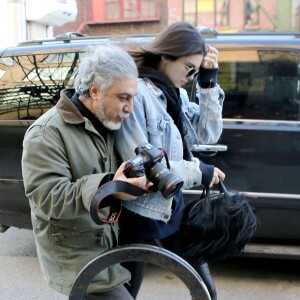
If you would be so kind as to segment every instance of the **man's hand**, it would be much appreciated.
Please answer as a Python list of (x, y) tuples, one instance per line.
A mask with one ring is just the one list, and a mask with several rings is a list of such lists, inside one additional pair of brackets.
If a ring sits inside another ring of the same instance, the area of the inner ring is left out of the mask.
[[(152, 183), (148, 182), (146, 176), (130, 178), (127, 178), (124, 174), (125, 165), (126, 163), (124, 161), (116, 172), (114, 177), (113, 180), (117, 180), (127, 182), (133, 185), (146, 190), (151, 186), (153, 185)], [(133, 200), (137, 198), (138, 197), (129, 194), (123, 193), (117, 193), (116, 192), (115, 197), (121, 200)]]

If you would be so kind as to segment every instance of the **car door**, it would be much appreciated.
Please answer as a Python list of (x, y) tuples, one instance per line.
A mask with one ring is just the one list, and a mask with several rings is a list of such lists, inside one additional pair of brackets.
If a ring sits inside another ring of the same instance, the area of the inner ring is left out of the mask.
[(208, 163), (213, 163), (226, 173), (226, 185), (232, 189), (244, 192), (250, 195), (250, 201), (256, 211), (258, 218), (258, 227), (255, 237), (259, 239), (287, 239), (296, 241), (300, 239), (300, 187), (299, 182), (300, 160), (300, 107), (299, 84), (300, 56), (299, 49), (292, 49), (252, 46), (247, 46), (239, 49), (227, 47), (223, 50), (219, 46), (219, 73), (218, 80), (226, 95), (223, 111), (224, 129), (219, 143), (227, 145), (228, 150), (211, 157), (202, 154), (201, 159)]
[(23, 138), (28, 127), (39, 117), (54, 105), (59, 98), (59, 94), (61, 89), (71, 86), (79, 56), (78, 52), (63, 53), (57, 52), (46, 53), (46, 49), (40, 49), (38, 53), (34, 54), (24, 50), (24, 54), (12, 55), (7, 55), (0, 58), (0, 225), (13, 226), (23, 228), (31, 228), (29, 201), (26, 197), (23, 184), (21, 167), (22, 147)]

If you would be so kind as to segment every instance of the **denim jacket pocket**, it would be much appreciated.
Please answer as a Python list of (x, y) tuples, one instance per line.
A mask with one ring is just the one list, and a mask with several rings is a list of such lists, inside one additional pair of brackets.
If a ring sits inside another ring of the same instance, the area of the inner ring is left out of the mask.
[(166, 132), (167, 130), (169, 121), (162, 119), (161, 120), (153, 119), (149, 120), (148, 118), (147, 123), (148, 141), (153, 145), (157, 147), (160, 147), (166, 143), (168, 139)]
[(159, 120), (155, 119), (147, 119), (147, 131), (151, 134), (156, 135), (160, 135), (160, 136), (164, 134), (166, 127), (169, 122), (168, 121), (163, 119)]

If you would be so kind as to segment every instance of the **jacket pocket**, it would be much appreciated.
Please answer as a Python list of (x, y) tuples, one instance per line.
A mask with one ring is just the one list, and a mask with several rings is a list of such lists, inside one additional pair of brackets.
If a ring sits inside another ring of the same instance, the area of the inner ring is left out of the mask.
[(151, 134), (156, 134), (161, 135), (164, 133), (169, 122), (168, 120), (160, 119), (162, 120), (154, 119), (147, 119), (147, 131)]
[(147, 130), (149, 137), (149, 142), (155, 146), (158, 145), (162, 145), (166, 139), (166, 135), (169, 127), (169, 121), (164, 119), (159, 119), (161, 120), (155, 119), (147, 119)]
[(80, 255), (87, 252), (92, 253), (100, 253), (111, 248), (113, 244), (112, 241), (112, 233), (110, 228), (108, 228), (108, 232), (105, 227), (98, 230), (88, 231), (77, 231), (59, 228), (52, 228), (51, 237), (53, 248), (55, 254), (58, 259), (69, 259), (73, 255)]

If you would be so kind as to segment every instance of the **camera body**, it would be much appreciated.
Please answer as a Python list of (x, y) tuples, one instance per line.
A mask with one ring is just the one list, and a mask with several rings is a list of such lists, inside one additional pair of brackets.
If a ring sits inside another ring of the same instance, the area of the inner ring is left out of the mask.
[(126, 162), (126, 170), (128, 167), (128, 171), (125, 174), (126, 176), (131, 178), (136, 177), (141, 177), (145, 175), (147, 176), (146, 173), (146, 169), (149, 170), (149, 168), (162, 160), (164, 156), (162, 152), (163, 151), (161, 151), (150, 144), (146, 143), (145, 145), (139, 146), (135, 149), (136, 156), (132, 158)]
[(127, 161), (126, 164), (124, 173), (127, 177), (131, 178), (136, 177), (140, 177), (146, 175), (147, 179), (153, 183), (154, 187), (158, 189), (162, 194), (166, 198), (170, 198), (174, 196), (181, 188), (183, 184), (182, 180), (170, 172), (161, 162), (165, 156), (167, 160), (166, 154), (161, 150), (155, 147), (149, 143), (146, 143), (135, 148), (136, 156)]

